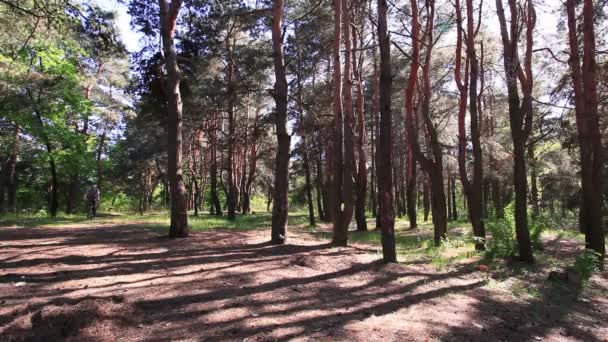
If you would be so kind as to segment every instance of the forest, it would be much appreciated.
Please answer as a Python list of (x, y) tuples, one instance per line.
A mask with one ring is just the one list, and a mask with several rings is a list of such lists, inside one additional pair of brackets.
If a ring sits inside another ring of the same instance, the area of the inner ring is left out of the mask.
[(608, 334), (608, 272), (605, 268), (608, 203), (608, 2), (599, 0), (0, 0), (0, 341), (165, 341), (169, 340), (294, 341), (605, 341)]

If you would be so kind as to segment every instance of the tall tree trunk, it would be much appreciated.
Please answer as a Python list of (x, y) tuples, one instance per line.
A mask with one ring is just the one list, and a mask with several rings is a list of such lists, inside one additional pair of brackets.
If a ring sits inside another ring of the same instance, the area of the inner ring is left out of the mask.
[(227, 192), (226, 204), (227, 208), (227, 216), (229, 220), (234, 220), (236, 216), (237, 195), (236, 191), (234, 169), (235, 140), (236, 136), (235, 125), (235, 113), (234, 113), (236, 98), (236, 91), (234, 83), (234, 66), (232, 46), (230, 42), (232, 38), (232, 30), (230, 30), (225, 40), (226, 49), (228, 57), (227, 65), (228, 99), (228, 153), (226, 166), (228, 187)]
[(181, 76), (177, 61), (177, 55), (174, 42), (174, 35), (177, 17), (181, 6), (181, 0), (172, 0), (170, 5), (166, 0), (159, 0), (160, 6), (161, 38), (162, 37), (168, 88), (167, 100), (168, 118), (168, 173), (171, 192), (171, 221), (169, 233), (169, 237), (184, 237), (189, 235), (187, 205), (187, 193), (182, 174), (182, 103), (180, 89), (180, 80)]
[(413, 150), (409, 144), (409, 138), (408, 136), (407, 158), (408, 156), (407, 169), (406, 199), (407, 203), (407, 213), (409, 221), (409, 229), (417, 229), (417, 171), (416, 162), (413, 154)]
[(424, 211), (423, 212), (424, 216), (423, 217), (425, 222), (428, 221), (429, 213), (430, 213), (431, 199), (431, 184), (430, 186), (431, 181), (429, 180), (430, 176), (428, 175), (427, 174), (424, 178), (423, 185), (423, 207)]
[(533, 215), (536, 218), (540, 213), (539, 202), (538, 187), (537, 182), (538, 176), (536, 162), (535, 151), (535, 147), (533, 143), (530, 143), (527, 150), (528, 154), (528, 161), (530, 165), (530, 199), (532, 203)]
[[(380, 85), (379, 74), (377, 63), (376, 49), (373, 49), (373, 94), (371, 120), (372, 120), (370, 146), (371, 156), (371, 170), (370, 181), (371, 185), (370, 194), (370, 204), (372, 215), (373, 217), (377, 217), (377, 178), (376, 174), (377, 168), (376, 162), (377, 148), (378, 144), (377, 140), (379, 133), (379, 116), (378, 118), (379, 110), (379, 89)], [(376, 43), (376, 36), (373, 29), (372, 32), (374, 44)]]
[(411, 0), (412, 16), (412, 61), (410, 67), (410, 74), (406, 91), (406, 114), (409, 137), (414, 137), (417, 129), (413, 121), (414, 114), (413, 97), (416, 90), (420, 91), (421, 110), (424, 127), (429, 147), (429, 157), (425, 156), (421, 150), (418, 141), (414, 141), (412, 145), (415, 158), (426, 172), (429, 177), (433, 192), (431, 200), (431, 207), (433, 211), (434, 241), (437, 246), (447, 235), (447, 213), (443, 174), (443, 153), (437, 130), (431, 119), (430, 105), (431, 99), (431, 85), (430, 74), (432, 51), (434, 43), (433, 32), (435, 25), (435, 0), (428, 0), (426, 8), (426, 23), (424, 35), (425, 39), (425, 58), (422, 70), (421, 90), (416, 87), (418, 80), (418, 70), (420, 66), (420, 26), (417, 0)]
[[(363, 54), (360, 53), (359, 61), (356, 56), (358, 51), (357, 38), (357, 31), (353, 24), (352, 30), (353, 46), (355, 52), (352, 57), (353, 73), (357, 80), (357, 123), (358, 137), (357, 142), (358, 166), (356, 174), (355, 219), (356, 219), (357, 231), (367, 231), (366, 212), (367, 186), (367, 161), (364, 147), (366, 143), (366, 133), (364, 115), (364, 103), (362, 77), (362, 72), (359, 67), (363, 62)], [(364, 43), (361, 40), (361, 45)]]
[(288, 175), (290, 147), (290, 142), (291, 138), (287, 131), (286, 123), (287, 117), (288, 83), (287, 85), (285, 66), (283, 56), (283, 42), (282, 38), (283, 28), (282, 21), (284, 13), (284, 0), (274, 0), (272, 12), (272, 31), (273, 53), (274, 68), (275, 74), (274, 96), (276, 109), (275, 124), (278, 144), (275, 162), (275, 173), (273, 203), (272, 222), (271, 242), (275, 244), (283, 244), (286, 239), (286, 229), (288, 214)]
[(333, 155), (332, 142), (326, 142), (325, 154), (326, 160), (325, 167), (326, 167), (323, 192), (323, 205), (326, 218), (326, 222), (333, 222), (334, 213), (333, 205), (334, 201), (333, 194)]
[(100, 192), (102, 191), (103, 179), (103, 165), (102, 156), (107, 137), (106, 128), (105, 126), (104, 129), (99, 139), (96, 156), (96, 163), (97, 183), (97, 187)]
[(302, 79), (303, 78), (302, 71), (302, 62), (298, 37), (298, 33), (299, 31), (297, 23), (295, 28), (296, 40), (296, 44), (297, 72), (296, 79), (298, 90), (298, 103), (297, 105), (299, 113), (299, 131), (302, 142), (300, 146), (300, 149), (302, 157), (302, 164), (305, 174), (305, 189), (308, 207), (309, 217), (309, 226), (316, 226), (312, 190), (312, 184), (310, 166), (307, 139), (307, 135), (304, 119), (303, 94)]
[[(536, 20), (536, 15), (532, 1), (526, 2), (525, 10), (519, 8), (516, 0), (508, 0), (511, 17), (509, 30), (508, 28), (503, 6), (503, 0), (496, 0), (497, 15), (499, 19), (503, 50), (503, 59), (508, 93), (509, 113), (509, 119), (513, 144), (515, 205), (515, 216), (516, 234), (520, 260), (529, 263), (534, 262), (528, 224), (527, 209), (527, 181), (525, 151), (525, 146), (532, 127), (533, 112), (532, 101), (533, 80), (532, 67), (533, 32)], [(525, 54), (523, 66), (519, 62), (518, 53), (518, 38), (522, 29), (520, 23), (524, 23), (526, 28), (525, 35), (526, 40), (525, 47)], [(522, 100), (520, 100), (518, 81), (521, 85)], [(524, 16), (521, 21), (519, 17), (520, 12)]]
[(583, 47), (582, 68), (577, 36), (576, 2), (572, 0), (566, 0), (566, 6), (567, 10), (570, 52), (570, 66), (575, 96), (575, 110), (581, 162), (582, 188), (582, 200), (579, 216), (580, 230), (585, 233), (586, 248), (594, 250), (599, 256), (599, 265), (603, 269), (605, 256), (605, 233), (603, 227), (603, 216), (602, 212), (603, 200), (603, 192), (599, 190), (603, 188), (602, 166), (603, 166), (601, 133), (599, 127), (597, 80), (597, 64), (595, 59), (596, 49), (594, 23), (594, 7), (592, 0), (583, 0), (583, 21), (582, 25), (583, 41)]
[(260, 113), (261, 109), (257, 106), (256, 110), (253, 129), (251, 143), (249, 158), (249, 169), (248, 173), (247, 181), (245, 185), (243, 202), (243, 211), (248, 214), (251, 210), (250, 206), (251, 200), (252, 187), (254, 182), (257, 169), (257, 159), (258, 157), (257, 152), (258, 148), (257, 143), (259, 135), (259, 129)]
[[(316, 176), (315, 179), (316, 201), (318, 214), (321, 221), (326, 221), (325, 213), (324, 211), (322, 197), (322, 189), (321, 191), (322, 184), (320, 180), (322, 176)], [(317, 174), (320, 175), (319, 171), (320, 172), (321, 172), (319, 168), (317, 168)]]
[(388, 8), (386, 0), (378, 0), (377, 4), (378, 8), (378, 36), (380, 48), (380, 97), (379, 101), (380, 107), (380, 127), (379, 142), (377, 154), (379, 199), (379, 209), (380, 225), (382, 233), (383, 262), (397, 262), (395, 245), (393, 199), (392, 186), (392, 112), (391, 104), (392, 84), (390, 49), (390, 44), (387, 26), (387, 14)]
[[(483, 219), (483, 170), (478, 109), (477, 83), (479, 76), (479, 64), (477, 59), (475, 42), (476, 32), (473, 21), (474, 12), (472, 0), (466, 0), (467, 25), (466, 34), (466, 64), (464, 73), (465, 81), (462, 83), (461, 67), (463, 36), (463, 28), (460, 1), (456, 0), (455, 5), (457, 20), (457, 28), (456, 66), (455, 71), (457, 84), (460, 92), (460, 100), (458, 120), (459, 132), (459, 153), (458, 160), (460, 177), (468, 204), (468, 213), (473, 229), (473, 233), (476, 240), (476, 250), (483, 250), (485, 246), (485, 227)], [(467, 90), (469, 97), (470, 133), (473, 150), (473, 180), (470, 182), (466, 167), (466, 158), (467, 138), (465, 124), (465, 119), (467, 103)]]
[(310, 167), (308, 151), (306, 149), (307, 144), (305, 134), (302, 137), (302, 143), (304, 147), (302, 152), (303, 162), (303, 166), (305, 173), (305, 182), (307, 201), (308, 205), (309, 219), (309, 226), (315, 226), (316, 224), (314, 208), (312, 190), (312, 184)]
[[(316, 195), (317, 209), (319, 216), (319, 220), (326, 222), (327, 219), (325, 213), (325, 209), (323, 203), (323, 192), (322, 188), (324, 187), (323, 182), (323, 176), (322, 153), (322, 149), (321, 144), (317, 142), (316, 144), (317, 150), (317, 154), (315, 162), (315, 183)], [(319, 135), (315, 134), (313, 137), (313, 141), (318, 140), (314, 138)], [(318, 127), (317, 130), (318, 133)]]
[(453, 220), (458, 220), (457, 200), (456, 191), (456, 177), (457, 176), (453, 175), (448, 176), (451, 177), (452, 181), (451, 198), (452, 196), (452, 216)]
[(452, 183), (452, 179), (450, 170), (448, 168), (447, 173), (447, 200), (448, 218), (449, 222), (453, 220), (452, 213), (452, 206), (453, 208), (452, 199), (452, 187), (453, 187)]
[(420, 26), (417, 0), (410, 0), (411, 11), (412, 15), (412, 50), (409, 76), (405, 94), (406, 128), (407, 126), (408, 154), (408, 179), (407, 190), (408, 214), (410, 223), (409, 228), (413, 229), (417, 228), (417, 222), (416, 218), (417, 210), (416, 202), (417, 198), (417, 182), (415, 148), (418, 143), (418, 131), (417, 114), (414, 105), (414, 96), (418, 80), (418, 72), (420, 65)]
[(217, 180), (218, 178), (217, 148), (218, 141), (217, 140), (217, 133), (216, 133), (218, 129), (217, 114), (214, 113), (213, 118), (213, 124), (210, 131), (210, 137), (211, 141), (210, 146), (211, 152), (209, 172), (210, 182), (210, 213), (218, 216), (222, 216), (223, 212), (221, 204), (219, 197)]
[[(333, 233), (332, 246), (347, 246), (348, 228), (352, 218), (353, 210), (353, 140), (352, 121), (353, 113), (351, 63), (350, 17), (348, 8), (348, 0), (334, 1), (335, 15), (334, 48), (334, 112), (335, 118), (334, 131), (333, 189)], [(340, 39), (343, 34), (345, 50), (344, 77), (344, 91), (342, 92), (340, 49)]]

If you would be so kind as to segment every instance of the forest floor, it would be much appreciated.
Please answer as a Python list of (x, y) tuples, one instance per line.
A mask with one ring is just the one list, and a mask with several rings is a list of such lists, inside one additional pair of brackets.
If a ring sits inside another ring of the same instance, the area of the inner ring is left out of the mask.
[[(545, 249), (535, 266), (524, 266), (506, 260), (485, 265), (478, 254), (447, 251), (438, 258), (438, 251), (416, 256), (407, 254), (406, 248), (424, 248), (422, 237), (429, 235), (428, 228), (399, 232), (401, 264), (384, 265), (380, 262), (379, 246), (352, 233), (353, 244), (346, 248), (329, 248), (326, 237), (329, 226), (321, 226), (314, 230), (300, 226), (290, 228), (286, 246), (268, 245), (269, 228), (244, 229), (216, 228), (193, 233), (189, 238), (172, 240), (163, 237), (166, 232), (144, 220), (112, 218), (88, 222), (74, 221), (48, 225), (0, 223), (0, 341), (26, 340), (43, 341), (71, 340), (76, 341), (168, 341), (230, 340), (241, 341), (293, 340), (335, 341), (541, 341), (608, 341), (608, 273), (596, 274), (587, 281), (577, 279), (547, 280), (551, 271), (562, 270), (582, 252), (581, 240), (552, 234), (543, 237)], [(377, 231), (363, 234), (378, 236)]]

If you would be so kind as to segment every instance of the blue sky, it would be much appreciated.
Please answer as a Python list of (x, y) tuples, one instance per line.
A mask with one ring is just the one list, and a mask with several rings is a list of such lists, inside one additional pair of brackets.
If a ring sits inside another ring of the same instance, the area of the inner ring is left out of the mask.
[(130, 17), (127, 11), (127, 5), (120, 3), (116, 0), (94, 0), (101, 8), (114, 11), (118, 15), (117, 20), (117, 25), (119, 29), (122, 40), (129, 52), (134, 52), (139, 50), (141, 46), (140, 40), (142, 36), (139, 32), (132, 30), (130, 24)]

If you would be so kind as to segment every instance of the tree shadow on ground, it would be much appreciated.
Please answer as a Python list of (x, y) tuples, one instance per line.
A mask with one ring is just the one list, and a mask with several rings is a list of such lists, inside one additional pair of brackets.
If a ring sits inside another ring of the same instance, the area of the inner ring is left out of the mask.
[(470, 321), (475, 323), (465, 326), (451, 327), (441, 340), (448, 341), (487, 341), (489, 335), (498, 340), (515, 341), (525, 341), (542, 340), (544, 336), (550, 333), (554, 336), (561, 336), (564, 340), (573, 339), (583, 341), (597, 341), (602, 339), (591, 331), (595, 328), (605, 328), (608, 321), (608, 313), (602, 311), (598, 306), (587, 299), (581, 298), (582, 286), (580, 282), (569, 283), (558, 280), (547, 280), (543, 287), (533, 299), (524, 300), (511, 298), (491, 298), (487, 296), (477, 296), (478, 303), (470, 315)]
[[(486, 315), (494, 308), (507, 310), (513, 303), (488, 302), (479, 288), (485, 283), (472, 264), (463, 264), (442, 273), (419, 265), (384, 265), (369, 255), (369, 250), (358, 248), (329, 248), (328, 244), (294, 234), (290, 244), (275, 246), (266, 243), (266, 232), (253, 231), (217, 230), (194, 234), (188, 239), (167, 240), (156, 230), (134, 225), (76, 228), (25, 228), (0, 230), (0, 336), (20, 336), (24, 338), (74, 336), (83, 338), (100, 330), (111, 331), (117, 335), (103, 335), (105, 339), (126, 338), (155, 341), (189, 338), (241, 340), (254, 335), (263, 339), (318, 338), (341, 339), (362, 339), (354, 326), (399, 312), (415, 312), (428, 303), (444, 303), (452, 294), (479, 298), (476, 314)], [(455, 337), (475, 338), (474, 330), (450, 330)], [(408, 326), (392, 332), (404, 339), (419, 338), (408, 336)], [(432, 322), (435, 317), (424, 317)], [(509, 311), (503, 311), (506, 319)]]

